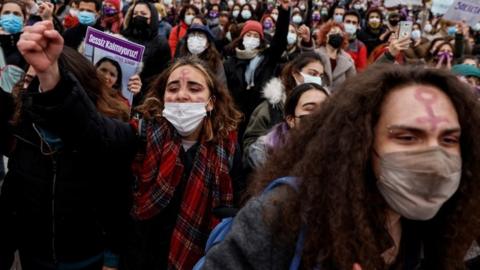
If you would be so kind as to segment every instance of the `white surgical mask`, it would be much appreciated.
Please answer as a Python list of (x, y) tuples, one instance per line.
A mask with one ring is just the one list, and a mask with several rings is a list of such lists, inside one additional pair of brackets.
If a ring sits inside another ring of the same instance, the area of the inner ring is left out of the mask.
[(424, 31), (428, 33), (431, 33), (433, 29), (433, 28), (431, 24), (426, 24), (424, 27)]
[(69, 14), (74, 17), (78, 17), (78, 10), (73, 8), (70, 8), (69, 10)]
[(38, 4), (34, 2), (30, 9), (29, 8), (29, 12), (28, 13), (32, 15), (37, 15), (39, 10), (39, 8)]
[(188, 25), (191, 25), (192, 21), (193, 21), (194, 17), (193, 15), (186, 15), (185, 18), (184, 22)]
[(334, 18), (334, 21), (338, 23), (342, 23), (343, 19), (343, 15), (334, 15), (333, 20)]
[(295, 33), (289, 32), (287, 36), (287, 41), (288, 45), (292, 45), (296, 43), (297, 39), (297, 34)]
[(166, 6), (168, 6), (172, 5), (172, 0), (165, 0), (163, 1)]
[(242, 10), (241, 14), (242, 18), (246, 20), (250, 19), (252, 15), (250, 10)]
[(232, 12), (232, 16), (235, 18), (237, 18), (240, 13), (240, 11), (239, 10), (235, 10)]
[(352, 35), (356, 34), (357, 28), (356, 26), (350, 23), (346, 23), (344, 24), (345, 32), (346, 32), (351, 35)]
[(421, 37), (421, 31), (417, 29), (418, 30), (413, 30), (411, 33), (411, 38), (416, 41), (420, 39)]
[(271, 16), (276, 22), (278, 19), (278, 14), (271, 14)]
[(238, 3), (239, 5), (244, 6), (242, 5), (246, 4), (246, 0), (239, 0)]
[(255, 37), (243, 37), (243, 45), (247, 51), (250, 51), (255, 49), (259, 47), (260, 43), (260, 39)]
[(474, 25), (473, 25), (472, 29), (477, 32), (480, 31), (480, 22), (478, 22)]
[(314, 84), (322, 85), (322, 78), (317, 76), (313, 76), (302, 72), (300, 73), (302, 76), (304, 81), (302, 82), (305, 83), (316, 83)]
[(207, 39), (206, 37), (198, 36), (194, 36), (192, 35), (188, 37), (187, 41), (187, 45), (188, 49), (192, 54), (197, 55), (202, 53), (206, 50), (207, 46)]
[(302, 21), (302, 17), (299, 15), (294, 15), (292, 18), (292, 22), (296, 24), (300, 24)]
[(185, 137), (193, 133), (200, 125), (207, 114), (206, 111), (206, 103), (171, 103), (167, 102), (163, 111), (162, 116), (168, 120), (175, 128), (180, 135)]

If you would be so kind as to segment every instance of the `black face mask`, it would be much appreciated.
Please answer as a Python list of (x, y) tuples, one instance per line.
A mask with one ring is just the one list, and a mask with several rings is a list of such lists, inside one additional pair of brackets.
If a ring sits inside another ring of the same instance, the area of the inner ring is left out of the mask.
[(133, 30), (133, 34), (135, 37), (142, 38), (147, 38), (150, 36), (151, 30), (150, 26), (147, 21), (148, 19), (145, 17), (141, 16), (137, 16), (132, 18), (131, 25)]
[(390, 15), (389, 13), (388, 20), (390, 25), (394, 27), (397, 26), (400, 20), (398, 13), (391, 13)]
[(333, 48), (337, 49), (340, 48), (343, 42), (343, 36), (340, 34), (330, 34), (328, 40), (328, 44), (330, 44)]
[(389, 24), (394, 27), (398, 25), (399, 23), (399, 19), (397, 18), (393, 18), (389, 19)]

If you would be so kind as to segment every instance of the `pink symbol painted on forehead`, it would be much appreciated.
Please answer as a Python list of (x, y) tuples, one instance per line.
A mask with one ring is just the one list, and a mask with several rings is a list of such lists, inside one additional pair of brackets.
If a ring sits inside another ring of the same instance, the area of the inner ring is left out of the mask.
[(188, 78), (189, 72), (187, 69), (182, 69), (180, 72), (180, 80), (184, 83), (186, 84), (188, 82)]
[(415, 92), (415, 99), (424, 105), (428, 116), (419, 117), (415, 120), (419, 123), (429, 123), (431, 127), (430, 130), (435, 131), (439, 123), (444, 122), (448, 122), (447, 118), (435, 115), (432, 106), (435, 104), (438, 97), (432, 92), (421, 88), (417, 88)]

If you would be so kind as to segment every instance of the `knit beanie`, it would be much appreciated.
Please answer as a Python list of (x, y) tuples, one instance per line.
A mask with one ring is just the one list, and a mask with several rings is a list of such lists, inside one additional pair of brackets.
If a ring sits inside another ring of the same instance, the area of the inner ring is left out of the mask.
[(260, 35), (261, 39), (264, 39), (263, 27), (262, 26), (258, 21), (250, 20), (248, 20), (244, 25), (242, 29), (240, 37), (241, 35), (242, 39), (243, 37), (246, 33), (250, 31), (254, 31), (258, 33)]

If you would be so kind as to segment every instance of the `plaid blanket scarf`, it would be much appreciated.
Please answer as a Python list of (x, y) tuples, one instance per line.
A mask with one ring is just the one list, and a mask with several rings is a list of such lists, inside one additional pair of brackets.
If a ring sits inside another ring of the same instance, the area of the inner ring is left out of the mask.
[[(236, 146), (236, 132), (232, 132), (228, 138), (218, 143), (207, 142), (201, 143), (195, 157), (192, 169), (187, 181), (176, 223), (171, 239), (168, 261), (168, 269), (191, 269), (203, 254), (203, 250), (209, 234), (219, 221), (213, 216), (212, 211), (217, 206), (233, 206), (233, 189), (232, 180), (229, 173), (233, 163), (233, 159)], [(153, 121), (143, 122), (146, 127), (146, 148), (143, 160), (134, 162), (133, 169), (136, 179), (136, 189), (134, 193), (133, 215), (140, 220), (149, 219), (162, 211), (170, 202), (177, 186), (181, 181), (184, 172), (184, 167), (179, 156), (182, 147), (181, 138), (164, 118), (159, 121)]]

